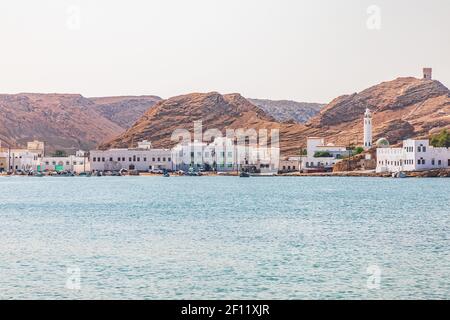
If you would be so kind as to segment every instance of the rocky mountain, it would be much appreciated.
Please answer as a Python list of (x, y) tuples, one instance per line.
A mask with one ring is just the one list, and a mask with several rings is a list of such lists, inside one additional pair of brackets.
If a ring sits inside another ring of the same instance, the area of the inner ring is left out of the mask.
[(321, 109), (325, 106), (324, 104), (314, 103), (309, 103), (299, 102), (288, 100), (279, 100), (257, 99), (247, 99), (252, 103), (260, 108), (269, 115), (273, 117), (280, 122), (287, 122), (304, 123), (319, 113)]
[(393, 144), (399, 143), (402, 139), (428, 136), (445, 128), (450, 128), (450, 91), (441, 82), (412, 78), (400, 78), (395, 80), (376, 85), (361, 92), (336, 98), (305, 124), (279, 122), (249, 101), (238, 94), (222, 95), (216, 92), (204, 94), (198, 93), (176, 97), (159, 102), (152, 108), (127, 131), (101, 146), (101, 148), (134, 146), (139, 140), (148, 139), (157, 147), (168, 147), (174, 144), (169, 140), (174, 129), (189, 129), (192, 133), (193, 121), (203, 120), (203, 129), (216, 128), (222, 131), (227, 128), (278, 128), (280, 132), (280, 144), (283, 155), (297, 155), (300, 147), (304, 147), (308, 136), (324, 136), (328, 143), (362, 145), (363, 122), (362, 118), (366, 108), (370, 108), (374, 113), (374, 140), (384, 136)]
[(361, 92), (342, 96), (335, 99), (321, 110), (320, 114), (309, 121), (306, 125), (308, 129), (304, 132), (310, 135), (323, 134), (333, 141), (346, 144), (348, 143), (361, 144), (363, 127), (361, 119), (365, 109), (370, 108), (373, 113), (374, 138), (386, 137), (392, 144), (398, 144), (402, 139), (419, 137), (428, 138), (430, 135), (450, 127), (450, 91), (440, 81), (419, 79), (408, 77), (382, 83), (367, 89)]
[(194, 121), (202, 120), (203, 125), (203, 130), (214, 129), (220, 129), (224, 135), (225, 129), (252, 128), (256, 129), (263, 128), (273, 128), (281, 126), (273, 118), (267, 115), (260, 109), (238, 94), (232, 94), (222, 95), (216, 92), (209, 93), (196, 93), (174, 97), (160, 102), (146, 112), (129, 130), (107, 143), (102, 145), (101, 148), (118, 147), (128, 147), (137, 144), (138, 141), (146, 139), (151, 140), (155, 147), (169, 147), (175, 144), (171, 139), (172, 133), (177, 129), (186, 129), (193, 133)]
[(156, 96), (119, 96), (117, 97), (109, 97), (89, 98), (90, 101), (94, 102), (94, 109), (106, 118), (124, 128), (129, 128), (150, 108), (162, 99)]
[(72, 152), (79, 149), (88, 149), (95, 148), (99, 143), (112, 138), (124, 131), (143, 114), (143, 109), (147, 110), (160, 99), (154, 96), (134, 97), (86, 98), (78, 94), (44, 94), (23, 93), (19, 94), (6, 94), (0, 95), (0, 140), (14, 146), (25, 146), (27, 141), (38, 139), (46, 142), (47, 150), (52, 151), (60, 149)]
[[(45, 141), (49, 150), (61, 149), (71, 152), (80, 148), (84, 149), (131, 146), (144, 139), (151, 140), (155, 147), (169, 147), (174, 144), (170, 140), (173, 131), (177, 129), (193, 130), (193, 121), (202, 120), (204, 130), (215, 128), (223, 131), (228, 128), (279, 129), (281, 149), (284, 155), (293, 155), (298, 154), (300, 147), (304, 147), (308, 136), (323, 136), (329, 143), (361, 145), (363, 128), (362, 118), (366, 108), (370, 108), (374, 113), (374, 140), (384, 136), (393, 144), (399, 143), (402, 139), (421, 137), (426, 138), (446, 128), (450, 130), (450, 90), (438, 81), (412, 78), (399, 78), (372, 87), (360, 92), (338, 97), (321, 109), (322, 110), (303, 125), (292, 121), (280, 122), (282, 116), (273, 110), (282, 109), (284, 104), (250, 101), (238, 94), (196, 93), (163, 100), (155, 96), (87, 98), (77, 94), (0, 94), (0, 140), (13, 145), (24, 145), (28, 141), (37, 139)], [(271, 109), (270, 105), (279, 105)]]

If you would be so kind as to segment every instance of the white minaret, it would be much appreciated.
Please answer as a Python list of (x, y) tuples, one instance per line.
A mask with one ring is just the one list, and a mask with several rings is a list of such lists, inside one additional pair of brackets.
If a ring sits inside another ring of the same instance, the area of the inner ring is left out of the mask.
[(367, 150), (371, 148), (372, 146), (372, 114), (370, 110), (370, 109), (367, 108), (364, 115), (364, 149)]

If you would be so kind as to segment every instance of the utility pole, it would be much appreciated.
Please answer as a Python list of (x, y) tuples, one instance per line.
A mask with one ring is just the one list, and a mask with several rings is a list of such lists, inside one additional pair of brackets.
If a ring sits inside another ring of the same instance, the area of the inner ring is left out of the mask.
[(8, 145), (8, 168), (7, 172), (9, 173), (12, 168), (11, 165), (11, 149), (9, 143)]
[(86, 160), (87, 152), (84, 152), (83, 155), (83, 164), (84, 166), (83, 171), (85, 174), (86, 170)]
[(303, 151), (303, 147), (300, 147), (299, 163), (298, 165), (299, 171), (300, 173), (302, 170), (302, 161)]
[(348, 153), (347, 166), (347, 170), (349, 173), (350, 169), (350, 164), (351, 154), (350, 139), (348, 141), (348, 147), (347, 145)]

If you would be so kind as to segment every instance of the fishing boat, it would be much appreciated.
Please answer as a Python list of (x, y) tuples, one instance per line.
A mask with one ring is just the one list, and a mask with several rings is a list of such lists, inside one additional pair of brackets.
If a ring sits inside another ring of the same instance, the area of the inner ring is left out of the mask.
[(243, 178), (247, 178), (250, 177), (250, 173), (243, 171), (241, 171), (239, 175), (239, 177)]
[(188, 176), (201, 176), (201, 173), (194, 170), (194, 168), (190, 167), (187, 173), (185, 174)]
[(395, 178), (405, 178), (408, 176), (405, 173), (400, 171), (401, 172), (396, 172), (392, 173), (392, 177)]
[(91, 173), (89, 172), (82, 172), (78, 175), (81, 177), (90, 177), (91, 175)]

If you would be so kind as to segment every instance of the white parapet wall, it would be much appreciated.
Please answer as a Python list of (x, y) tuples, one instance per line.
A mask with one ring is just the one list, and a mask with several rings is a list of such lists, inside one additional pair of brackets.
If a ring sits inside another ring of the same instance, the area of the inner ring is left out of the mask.
[(410, 139), (402, 141), (404, 146), (396, 148), (377, 148), (377, 166), (376, 171), (380, 173), (385, 172), (416, 171), (450, 168), (450, 148), (436, 148), (429, 145), (429, 140), (416, 140)]

